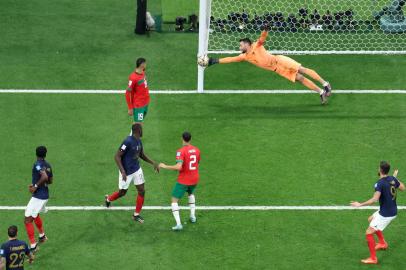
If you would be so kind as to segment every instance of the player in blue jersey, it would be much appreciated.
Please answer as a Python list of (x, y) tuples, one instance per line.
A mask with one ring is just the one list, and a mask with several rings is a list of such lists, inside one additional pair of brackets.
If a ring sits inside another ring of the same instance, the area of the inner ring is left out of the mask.
[(16, 226), (10, 226), (8, 229), (8, 233), (9, 241), (2, 244), (0, 248), (0, 270), (24, 270), (24, 260), (27, 255), (29, 263), (33, 263), (34, 257), (29, 248), (26, 242), (18, 240), (17, 237), (18, 230)]
[(47, 152), (47, 148), (44, 146), (40, 146), (36, 148), (36, 152), (37, 160), (34, 164), (32, 170), (32, 183), (29, 187), (29, 191), (32, 193), (32, 197), (29, 202), (26, 208), (25, 213), (25, 225), (29, 240), (30, 240), (31, 248), (30, 246), (32, 252), (37, 252), (37, 241), (36, 243), (33, 220), (39, 232), (39, 242), (42, 243), (48, 239), (45, 234), (42, 220), (38, 214), (42, 212), (46, 212), (46, 208), (45, 208), (49, 198), (49, 194), (48, 185), (53, 183), (53, 174), (51, 165), (45, 160)]
[(133, 217), (134, 220), (140, 223), (144, 223), (144, 219), (140, 215), (144, 201), (145, 193), (144, 185), (145, 181), (142, 169), (139, 163), (139, 158), (153, 165), (154, 169), (159, 173), (159, 164), (152, 160), (145, 154), (141, 140), (142, 134), (142, 126), (139, 122), (132, 125), (132, 134), (126, 138), (120, 146), (115, 156), (115, 160), (119, 170), (119, 190), (110, 195), (105, 195), (105, 203), (106, 207), (110, 207), (112, 201), (114, 201), (121, 197), (125, 196), (130, 185), (133, 181), (138, 192), (135, 211)]
[[(366, 237), (370, 253), (370, 257), (361, 261), (362, 263), (369, 264), (377, 264), (378, 262), (376, 255), (376, 250), (383, 250), (387, 249), (388, 245), (383, 236), (382, 231), (389, 225), (391, 221), (395, 219), (397, 215), (397, 202), (396, 204), (397, 189), (404, 191), (405, 187), (404, 184), (397, 179), (398, 170), (395, 170), (393, 176), (389, 176), (388, 174), (390, 170), (390, 164), (385, 161), (381, 161), (378, 174), (380, 178), (375, 185), (375, 192), (372, 198), (362, 203), (356, 201), (351, 202), (352, 207), (358, 207), (371, 205), (379, 200), (380, 209), (367, 219), (370, 223), (366, 231)], [(375, 243), (374, 234), (376, 234), (379, 240), (378, 244)]]

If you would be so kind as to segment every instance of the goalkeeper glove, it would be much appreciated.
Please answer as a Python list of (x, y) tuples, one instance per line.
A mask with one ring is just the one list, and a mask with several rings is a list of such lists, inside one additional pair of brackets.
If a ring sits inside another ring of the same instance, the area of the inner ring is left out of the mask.
[(219, 59), (217, 58), (209, 58), (208, 65), (209, 66), (216, 64), (218, 64), (219, 63)]

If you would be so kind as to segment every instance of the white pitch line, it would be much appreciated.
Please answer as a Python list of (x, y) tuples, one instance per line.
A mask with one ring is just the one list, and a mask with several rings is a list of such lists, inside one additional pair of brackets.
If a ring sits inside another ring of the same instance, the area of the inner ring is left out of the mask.
[[(311, 211), (328, 210), (326, 211), (349, 210), (376, 210), (380, 208), (376, 206), (363, 207), (361, 208), (356, 208), (349, 206), (197, 206), (196, 208), (199, 210), (237, 210), (256, 211), (260, 211), (285, 210), (289, 211), (293, 210)], [(113, 206), (109, 208), (102, 206), (50, 206), (45, 209), (53, 211), (125, 211), (134, 210), (134, 206)], [(0, 210), (10, 211), (19, 210), (25, 210), (26, 206), (0, 206)], [(171, 210), (171, 206), (144, 206), (143, 209), (148, 210)], [(398, 210), (406, 210), (406, 206), (398, 206)], [(180, 209), (190, 209), (185, 206), (181, 206)]]
[[(0, 93), (21, 94), (27, 93), (34, 94), (124, 94), (125, 90), (80, 90), (46, 89), (0, 89)], [(314, 94), (314, 91), (306, 90), (286, 90), (280, 89), (278, 90), (205, 90), (203, 94)], [(333, 94), (406, 94), (406, 90), (371, 90), (333, 90)], [(200, 94), (195, 90), (153, 90), (149, 92), (152, 94), (177, 95), (175, 94)]]

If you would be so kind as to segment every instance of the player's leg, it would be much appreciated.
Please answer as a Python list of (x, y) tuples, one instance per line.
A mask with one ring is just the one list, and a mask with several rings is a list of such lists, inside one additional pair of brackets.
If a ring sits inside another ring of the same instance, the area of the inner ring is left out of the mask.
[(324, 91), (326, 91), (326, 95), (329, 96), (331, 95), (331, 85), (320, 76), (317, 72), (312, 69), (311, 69), (301, 66), (298, 72), (303, 75), (306, 75), (319, 82), (323, 85)]
[(375, 250), (386, 250), (388, 247), (388, 245), (384, 238), (383, 234), (383, 230), (390, 224), (392, 220), (396, 218), (396, 216), (392, 217), (383, 217), (378, 214), (377, 214), (375, 218), (372, 218), (376, 220), (371, 220), (372, 227), (375, 229), (375, 233), (377, 236), (379, 241), (378, 242), (375, 247)]
[(172, 196), (172, 200), (171, 198), (172, 204), (171, 202), (172, 213), (174, 217), (177, 225), (171, 228), (176, 231), (184, 229), (181, 223), (180, 214), (180, 209), (178, 203), (178, 202), (183, 196), (186, 191), (186, 186), (179, 183), (176, 183), (174, 189), (173, 187)]
[(307, 88), (316, 92), (319, 93), (322, 105), (323, 104), (327, 103), (327, 96), (325, 91), (320, 88), (312, 81), (303, 76), (302, 74), (298, 73), (296, 75), (296, 81), (298, 81), (303, 84)]
[(111, 203), (112, 202), (126, 195), (128, 189), (130, 185), (133, 180), (133, 175), (127, 176), (127, 178), (124, 182), (121, 172), (119, 172), (119, 190), (109, 195), (105, 195), (105, 204), (107, 208), (110, 207)]
[(368, 218), (369, 224), (369, 226), (366, 231), (366, 238), (368, 246), (370, 253), (370, 257), (361, 261), (362, 262), (366, 264), (376, 264), (378, 261), (376, 255), (376, 243), (374, 237), (374, 233), (375, 235), (377, 230), (382, 230), (389, 224), (379, 213), (379, 211), (376, 211), (373, 215)]
[(136, 221), (142, 223), (144, 222), (144, 220), (140, 215), (144, 203), (145, 191), (145, 184), (144, 186), (145, 181), (142, 169), (141, 167), (137, 172), (134, 173), (135, 177), (134, 178), (134, 183), (136, 187), (137, 191), (136, 206), (133, 218)]
[(34, 219), (38, 216), (39, 212), (42, 207), (42, 205), (39, 199), (32, 197), (29, 202), (26, 208), (24, 222), (27, 234), (30, 244), (30, 248), (32, 252), (36, 252), (38, 249), (37, 243), (35, 237), (35, 231), (33, 223)]
[(193, 186), (188, 186), (188, 202), (190, 209), (190, 222), (192, 223), (196, 223), (196, 213), (195, 215), (196, 207), (196, 201), (195, 197), (194, 192), (196, 186), (195, 185)]
[[(40, 214), (38, 214), (37, 217), (34, 218), (34, 222), (38, 230), (39, 234), (39, 243), (43, 243), (47, 241), (48, 239), (46, 235), (45, 234), (44, 228), (43, 226), (43, 222), (40, 216)], [(46, 212), (46, 211), (45, 207), (48, 200), (45, 200), (45, 201), (41, 210), (39, 211), (42, 212)]]
[(374, 228), (370, 227), (368, 227), (366, 231), (366, 237), (368, 248), (371, 256), (365, 259), (361, 260), (362, 263), (369, 264), (377, 264), (378, 260), (377, 260), (375, 247), (376, 243), (374, 237), (375, 232), (376, 230)]

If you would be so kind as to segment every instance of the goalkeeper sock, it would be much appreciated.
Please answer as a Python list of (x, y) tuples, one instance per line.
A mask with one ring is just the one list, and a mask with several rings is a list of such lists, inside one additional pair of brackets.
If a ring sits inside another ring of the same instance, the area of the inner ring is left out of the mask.
[(195, 197), (192, 193), (188, 198), (188, 202), (190, 207), (190, 217), (194, 217), (193, 218), (195, 217), (196, 204), (195, 206)]
[(171, 206), (173, 215), (177, 224), (177, 225), (181, 225), (180, 216), (178, 203), (172, 203)]

